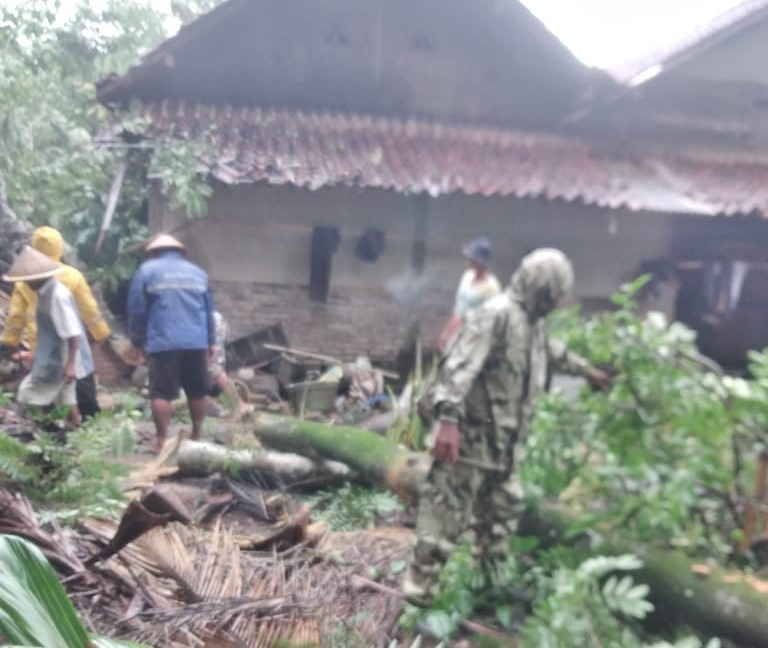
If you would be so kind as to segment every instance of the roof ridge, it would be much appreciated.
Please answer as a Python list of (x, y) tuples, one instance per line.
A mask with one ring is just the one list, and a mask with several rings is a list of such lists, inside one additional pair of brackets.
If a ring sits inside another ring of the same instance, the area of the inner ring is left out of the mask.
[[(762, 18), (763, 13), (768, 12), (768, 0), (743, 0), (738, 4), (734, 5), (707, 21), (697, 24), (679, 39), (668, 45), (607, 70), (619, 82), (630, 85), (638, 85), (662, 71), (694, 56), (720, 41), (744, 30)], [(655, 74), (648, 74), (655, 68), (660, 68)]]

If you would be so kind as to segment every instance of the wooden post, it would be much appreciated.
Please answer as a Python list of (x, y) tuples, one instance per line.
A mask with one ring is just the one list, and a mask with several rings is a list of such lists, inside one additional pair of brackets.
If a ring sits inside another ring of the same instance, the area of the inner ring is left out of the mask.
[[(744, 516), (744, 522), (743, 533), (739, 548), (742, 551), (747, 551), (751, 548), (754, 538), (755, 529), (758, 524), (758, 511), (760, 507), (764, 505), (767, 493), (766, 488), (768, 481), (768, 450), (765, 450), (760, 453), (758, 469), (756, 474), (752, 497), (747, 503)], [(761, 529), (765, 526), (761, 524)]]

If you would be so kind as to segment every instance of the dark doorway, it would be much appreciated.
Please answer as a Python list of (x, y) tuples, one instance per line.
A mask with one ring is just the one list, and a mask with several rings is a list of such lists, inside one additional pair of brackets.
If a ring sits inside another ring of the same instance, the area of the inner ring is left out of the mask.
[(677, 318), (697, 331), (700, 350), (728, 369), (741, 370), (746, 368), (748, 351), (762, 349), (768, 345), (768, 220), (756, 217), (681, 218), (675, 221), (673, 228), (672, 250), (680, 275), (680, 287), (677, 303)]

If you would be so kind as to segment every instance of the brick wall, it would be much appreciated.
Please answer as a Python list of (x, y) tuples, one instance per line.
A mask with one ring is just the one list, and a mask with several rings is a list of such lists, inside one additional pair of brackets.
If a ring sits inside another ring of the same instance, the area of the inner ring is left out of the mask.
[(393, 359), (404, 341), (409, 323), (419, 315), (422, 321), (423, 343), (426, 347), (435, 344), (452, 307), (453, 296), (450, 292), (432, 293), (429, 297), (422, 299), (414, 313), (409, 313), (406, 307), (396, 302), (386, 289), (352, 288), (331, 289), (327, 303), (315, 303), (309, 300), (307, 287), (256, 284), (218, 281), (212, 283), (217, 307), (229, 322), (233, 337), (238, 337), (277, 323), (282, 323), (290, 343), (295, 348), (332, 356), (344, 360), (353, 360), (357, 355), (368, 354), (372, 359), (384, 361)]

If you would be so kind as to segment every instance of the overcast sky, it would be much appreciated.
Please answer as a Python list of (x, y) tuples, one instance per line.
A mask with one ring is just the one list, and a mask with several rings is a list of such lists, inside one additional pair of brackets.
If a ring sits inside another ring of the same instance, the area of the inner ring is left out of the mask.
[(530, 10), (537, 15), (558, 38), (565, 43), (578, 58), (588, 65), (603, 68), (613, 68), (640, 58), (646, 53), (655, 51), (677, 41), (699, 25), (705, 23), (727, 10), (741, 3), (741, 0), (523, 0)]
[[(744, 0), (522, 0), (573, 53), (587, 65), (603, 68), (614, 68), (642, 57), (644, 53), (655, 51), (678, 40), (697, 26), (708, 21), (732, 7), (739, 4)], [(144, 0), (162, 13), (169, 15), (170, 0)], [(61, 0), (63, 14), (79, 0)], [(25, 0), (0, 0), (3, 3), (19, 3)], [(176, 26), (175, 21), (169, 20), (169, 26)], [(100, 0), (90, 0), (92, 4), (98, 4)]]

